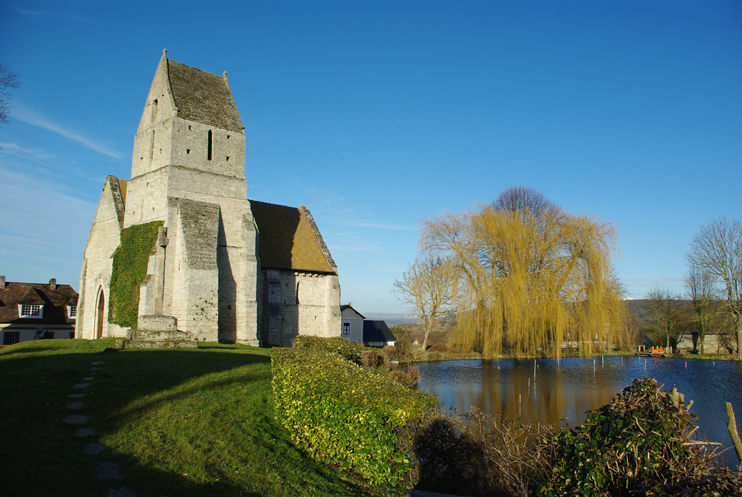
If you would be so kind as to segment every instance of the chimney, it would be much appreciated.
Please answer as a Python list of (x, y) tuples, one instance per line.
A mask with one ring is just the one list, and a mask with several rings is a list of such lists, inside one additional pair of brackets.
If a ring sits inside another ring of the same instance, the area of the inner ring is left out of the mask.
[(6, 277), (4, 276), (0, 276), (0, 290), (1, 290), (5, 289), (6, 281)]
[(56, 289), (56, 280), (57, 279), (54, 278), (50, 279), (49, 286), (50, 290), (55, 291)]

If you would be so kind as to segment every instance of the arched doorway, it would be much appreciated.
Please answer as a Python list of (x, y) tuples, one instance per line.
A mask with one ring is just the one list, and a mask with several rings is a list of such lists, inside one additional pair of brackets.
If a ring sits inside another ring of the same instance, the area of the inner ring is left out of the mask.
[(105, 298), (103, 289), (101, 288), (99, 292), (97, 311), (97, 317), (96, 338), (101, 339), (103, 336), (103, 329), (105, 309)]

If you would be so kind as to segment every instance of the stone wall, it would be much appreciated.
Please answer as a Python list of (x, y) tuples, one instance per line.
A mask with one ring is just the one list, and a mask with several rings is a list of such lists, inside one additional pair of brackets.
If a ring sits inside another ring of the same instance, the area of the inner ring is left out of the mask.
[(340, 317), (338, 276), (334, 275), (298, 272), (273, 269), (265, 269), (263, 273), (263, 293), (261, 343), (267, 346), (291, 346), (297, 334), (326, 337), (340, 336)]
[(102, 292), (104, 300), (102, 336), (125, 336), (125, 331), (116, 325), (108, 323), (109, 292), (112, 268), (112, 255), (119, 245), (122, 226), (123, 203), (117, 177), (107, 176), (85, 249), (79, 289), (78, 315), (76, 322), (76, 338), (92, 339), (97, 337), (98, 313), (98, 299)]

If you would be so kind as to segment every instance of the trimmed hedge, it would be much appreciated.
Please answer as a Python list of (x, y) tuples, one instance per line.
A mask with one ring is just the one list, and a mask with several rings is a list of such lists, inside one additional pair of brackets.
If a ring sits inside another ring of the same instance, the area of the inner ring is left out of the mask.
[(320, 337), (299, 335), (295, 340), (294, 348), (298, 350), (312, 350), (321, 351), (338, 354), (343, 358), (358, 365), (362, 365), (362, 352), (367, 349), (362, 345), (353, 343), (341, 337), (324, 338)]
[(149, 223), (131, 226), (122, 230), (120, 236), (120, 244), (113, 257), (113, 263), (110, 287), (110, 297), (108, 322), (124, 327), (136, 328), (138, 316), (139, 298), (139, 289), (147, 274), (148, 260), (158, 236), (158, 228), (164, 225), (164, 221), (154, 221)]
[[(414, 458), (403, 449), (396, 432), (411, 420), (438, 405), (435, 396), (410, 389), (381, 375), (376, 374), (345, 359), (337, 353), (311, 349), (306, 342), (297, 349), (274, 349), (272, 357), (274, 403), (277, 420), (288, 430), (295, 444), (305, 450), (315, 459), (359, 474), (371, 484), (380, 487), (398, 487), (409, 482), (410, 476), (415, 470)], [(338, 341), (329, 340), (323, 344), (316, 344), (322, 349), (335, 347), (348, 352)]]

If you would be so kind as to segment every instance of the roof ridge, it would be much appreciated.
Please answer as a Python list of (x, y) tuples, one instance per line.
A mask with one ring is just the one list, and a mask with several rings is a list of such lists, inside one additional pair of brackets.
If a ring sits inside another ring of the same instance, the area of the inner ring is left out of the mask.
[(249, 202), (256, 202), (261, 204), (270, 205), (294, 209), (299, 209), (299, 207), (289, 206), (290, 205), (279, 204), (268, 202), (251, 199), (248, 199)]

